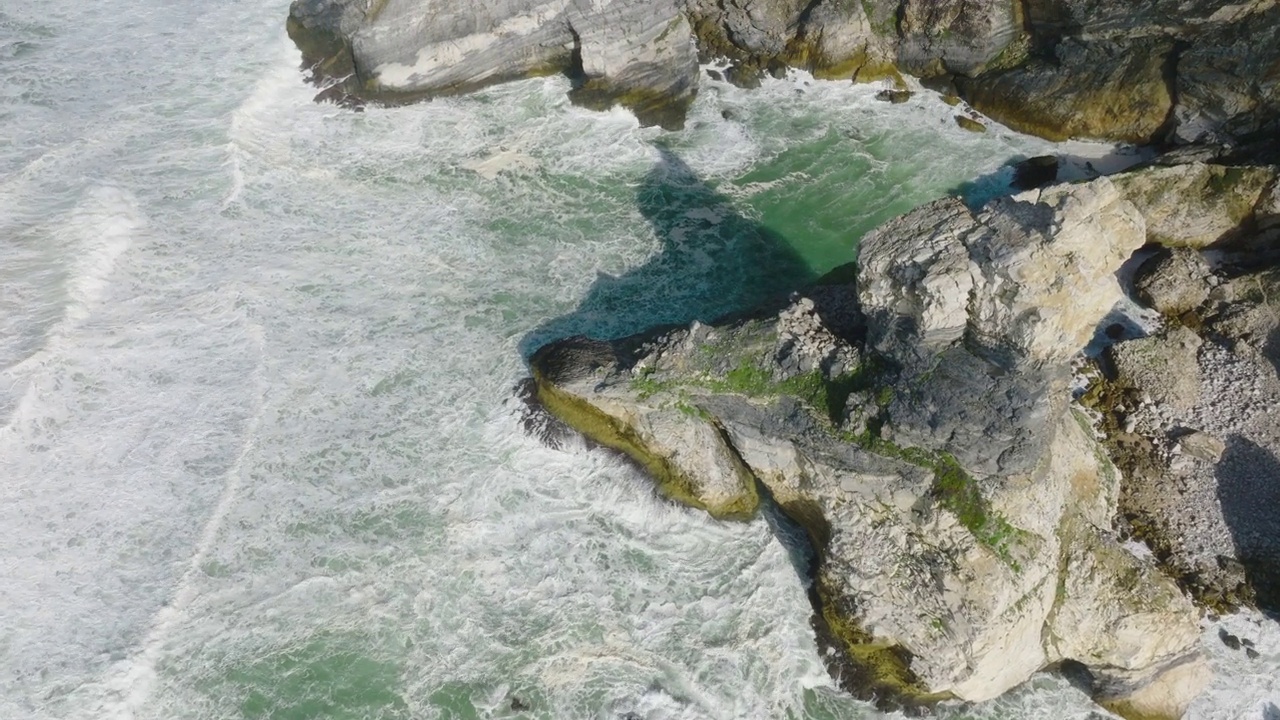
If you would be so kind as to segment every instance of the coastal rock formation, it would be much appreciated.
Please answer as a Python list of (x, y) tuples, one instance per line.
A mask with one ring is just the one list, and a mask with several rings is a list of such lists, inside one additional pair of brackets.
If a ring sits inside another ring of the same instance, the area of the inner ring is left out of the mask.
[(496, 82), (562, 72), (571, 73), (586, 105), (608, 104), (615, 100), (633, 109), (642, 120), (675, 128), (681, 125), (684, 111), (696, 92), (698, 69), (689, 23), (674, 0), (637, 2), (633, 0), (517, 0), (444, 2), (423, 0), (296, 0), (290, 10), (289, 31), (304, 53), (304, 61), (334, 79), (343, 93), (389, 102), (404, 102), (437, 95), (467, 92)]
[(1123, 294), (1115, 275), (1148, 236), (1146, 219), (1117, 182), (1104, 178), (1087, 183), (1052, 187), (994, 201), (975, 213), (951, 199), (933, 202), (883, 226), (864, 240), (859, 259), (859, 283), (811, 287), (783, 306), (732, 322), (660, 330), (612, 342), (575, 338), (546, 345), (531, 360), (538, 397), (547, 408), (589, 437), (626, 453), (651, 470), (666, 495), (721, 516), (739, 517), (770, 501), (806, 528), (820, 557), (813, 590), (820, 637), (830, 638), (849, 690), (892, 704), (929, 703), (945, 697), (988, 700), (1027, 680), (1037, 670), (1063, 665), (1081, 668), (1097, 701), (1132, 718), (1176, 718), (1207, 681), (1208, 671), (1197, 651), (1199, 611), (1153, 561), (1124, 549), (1112, 530), (1122, 479), (1097, 441), (1088, 414), (1071, 402), (1071, 363)]
[[(1135, 281), (1136, 297), (1164, 314), (1163, 326), (1148, 336), (1117, 344), (1094, 366), (1084, 401), (1098, 413), (1108, 452), (1123, 472), (1120, 512), (1132, 533), (1150, 545), (1170, 572), (1205, 605), (1224, 611), (1246, 604), (1280, 611), (1280, 522), (1273, 510), (1280, 501), (1280, 374), (1280, 240), (1274, 232), (1273, 198), (1280, 169), (1273, 166), (1230, 168), (1193, 164), (1150, 170), (1115, 183), (1135, 191), (1135, 202), (1150, 210), (1149, 238), (1176, 246), (1152, 257), (1139, 269)], [(1185, 200), (1175, 211), (1168, 200), (1148, 201), (1166, 191)]]
[(955, 87), (974, 107), (1011, 127), (1050, 138), (1087, 137), (1131, 141), (1218, 142), (1276, 132), (1280, 108), (1280, 2), (1262, 0), (1234, 3), (1172, 0), (1114, 3), (1082, 0), (560, 0), (294, 0), (288, 26), (308, 65), (330, 86), (328, 96), (400, 102), (471, 90), (494, 82), (551, 73), (567, 73), (574, 81), (576, 100), (595, 108), (618, 102), (634, 110), (642, 122), (677, 129), (697, 89), (696, 59), (725, 58), (733, 64), (726, 77), (750, 87), (766, 72), (779, 74), (788, 66), (810, 70), (819, 77), (865, 81), (913, 74), (934, 85)]

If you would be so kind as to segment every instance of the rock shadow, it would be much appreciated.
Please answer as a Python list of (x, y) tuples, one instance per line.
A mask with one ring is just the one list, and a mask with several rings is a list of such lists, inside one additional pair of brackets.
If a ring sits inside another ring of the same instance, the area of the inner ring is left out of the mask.
[(816, 278), (803, 260), (781, 236), (741, 213), (732, 200), (715, 190), (670, 149), (658, 146), (659, 160), (636, 187), (636, 205), (659, 241), (660, 251), (644, 264), (618, 276), (600, 275), (573, 312), (540, 324), (520, 341), (520, 351), (527, 361), (541, 346), (575, 335), (604, 340), (615, 339), (660, 326), (687, 324), (694, 320), (710, 322), (739, 311), (749, 310), (811, 282)]
[(1273, 452), (1239, 435), (1228, 438), (1226, 450), (1216, 466), (1217, 494), (1224, 518), (1231, 533), (1237, 557), (1255, 594), (1255, 600), (1259, 609), (1273, 616), (1280, 615), (1280, 461)]
[(1262, 713), (1262, 720), (1280, 720), (1280, 707), (1278, 707), (1272, 703), (1263, 708)]

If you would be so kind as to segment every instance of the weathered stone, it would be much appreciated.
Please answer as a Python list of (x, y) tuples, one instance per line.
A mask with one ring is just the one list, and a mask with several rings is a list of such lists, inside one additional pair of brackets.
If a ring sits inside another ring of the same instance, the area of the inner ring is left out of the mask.
[(1155, 336), (1134, 340), (1113, 346), (1109, 352), (1120, 383), (1152, 398), (1156, 403), (1187, 409), (1193, 407), (1200, 399), (1201, 385), (1197, 354), (1201, 341), (1195, 332), (1178, 324)]
[[(386, 102), (404, 102), (437, 95), (467, 92), (496, 82), (558, 72), (572, 73), (588, 89), (582, 94), (589, 104), (600, 105), (605, 97), (636, 109), (639, 117), (677, 128), (697, 88), (697, 60), (690, 27), (676, 0), (640, 3), (627, 0), (502, 0), (493, 3), (470, 0), (433, 4), (410, 0), (385, 0), (372, 4), (354, 0), (296, 0), (291, 7), (290, 33), (304, 50), (312, 49), (308, 61), (331, 65), (329, 75), (350, 67), (349, 77), (337, 77), (347, 93)], [(674, 106), (675, 112), (664, 111), (662, 106)]]
[(867, 317), (867, 345), (903, 365), (902, 389), (891, 406), (889, 427), (896, 442), (950, 452), (975, 472), (989, 473), (1026, 471), (1042, 457), (1050, 423), (1064, 399), (1049, 401), (1050, 388), (1061, 385), (1066, 360), (1088, 344), (1100, 320), (1123, 296), (1114, 272), (1146, 241), (1142, 219), (1107, 178), (1081, 185), (1050, 188), (992, 202), (977, 216), (956, 199), (937, 201), (890, 222), (868, 235), (862, 242), (860, 300)]
[(288, 26), (309, 68), (337, 83), (324, 94), (397, 102), (474, 89), (498, 81), (564, 71), (579, 80), (578, 99), (593, 108), (617, 101), (636, 110), (643, 122), (678, 128), (696, 89), (693, 37), (704, 60), (722, 56), (735, 63), (737, 82), (751, 88), (763, 74), (780, 75), (786, 65), (808, 69), (822, 79), (900, 80), (899, 70), (927, 78), (951, 79), (977, 108), (1012, 127), (1055, 139), (1078, 136), (1143, 142), (1167, 135), (1180, 142), (1242, 138), (1276, 131), (1280, 107), (1280, 7), (1270, 0), (1236, 3), (1160, 0), (1118, 4), (1089, 0), (1032, 0), (1028, 2), (936, 0), (598, 0), (445, 0), (425, 4), (417, 0), (294, 0)]
[(1021, 36), (1023, 31), (1018, 4), (1011, 2), (971, 2), (967, 0), (905, 0), (898, 11), (897, 29), (901, 38), (897, 54), (900, 67), (911, 74), (925, 76), (952, 73), (970, 75), (979, 71), (997, 58)]
[(1212, 273), (1201, 252), (1187, 248), (1174, 248), (1154, 255), (1140, 266), (1134, 278), (1134, 286), (1138, 298), (1151, 307), (1168, 316), (1179, 316), (1202, 305), (1208, 299), (1210, 288), (1208, 280)]
[(875, 97), (877, 100), (898, 104), (906, 103), (915, 94), (909, 90), (887, 89), (878, 91)]
[(1226, 446), (1223, 441), (1207, 433), (1201, 432), (1193, 432), (1180, 438), (1177, 446), (1182, 452), (1210, 463), (1217, 463), (1225, 452)]
[[(535, 355), (533, 368), (547, 405), (582, 430), (656, 468), (661, 487), (680, 477), (674, 496), (715, 508), (756, 480), (809, 532), (821, 554), (816, 608), (856, 680), (850, 689), (912, 704), (950, 696), (987, 700), (1024, 681), (1036, 670), (1071, 659), (1089, 667), (1099, 700), (1173, 718), (1191, 698), (1161, 684), (1178, 673), (1181, 690), (1203, 684), (1208, 670), (1196, 663), (1196, 610), (1155, 567), (1122, 549), (1110, 530), (1120, 478), (1098, 448), (1088, 425), (1068, 407), (1068, 363), (1121, 294), (1114, 273), (1146, 237), (1141, 217), (1106, 178), (994, 201), (976, 215), (956, 199), (937, 201), (889, 223), (864, 240), (860, 258), (862, 286), (831, 295), (799, 297), (781, 311), (723, 325), (657, 332), (607, 344), (576, 340), (554, 344)], [(866, 357), (850, 344), (851, 332), (826, 326), (855, 291), (865, 311)], [(700, 435), (685, 423), (703, 423), (720, 436)]]
[(968, 131), (978, 133), (985, 133), (987, 128), (984, 124), (979, 121), (964, 115), (957, 115), (953, 118), (958, 126)]
[(1237, 167), (1200, 163), (1191, 163), (1167, 167), (1154, 167), (1116, 176), (1115, 182), (1126, 198), (1136, 206), (1146, 220), (1148, 240), (1167, 247), (1205, 248), (1228, 239), (1252, 218), (1265, 192), (1276, 182), (1277, 170), (1271, 166)]
[(1241, 137), (1268, 132), (1274, 135), (1280, 131), (1280, 6), (1273, 2), (1253, 2), (1256, 7), (1271, 6), (1266, 10), (1245, 15), (1246, 2), (1237, 6), (1242, 15), (1238, 22), (1218, 25), (1201, 37), (1179, 56), (1176, 73), (1178, 105), (1175, 112), (1177, 123), (1175, 137), (1182, 142), (1200, 142), (1234, 136)]
[(1033, 59), (1015, 69), (956, 80), (963, 95), (978, 111), (1014, 129), (1055, 140), (1074, 138), (1108, 138), (1140, 143), (1149, 141), (1162, 129), (1174, 103), (1163, 70), (1173, 46), (1171, 40), (1138, 38), (1131, 40), (1086, 42), (1066, 38), (1055, 47), (1053, 60)]

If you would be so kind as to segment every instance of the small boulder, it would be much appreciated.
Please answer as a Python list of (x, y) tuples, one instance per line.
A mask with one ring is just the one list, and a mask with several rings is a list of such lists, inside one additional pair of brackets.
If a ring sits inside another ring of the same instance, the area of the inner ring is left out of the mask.
[(764, 73), (759, 67), (753, 64), (735, 64), (725, 70), (724, 76), (727, 81), (736, 86), (743, 89), (756, 89), (761, 87)]
[(1134, 283), (1136, 294), (1142, 302), (1168, 316), (1178, 316), (1195, 309), (1207, 300), (1210, 290), (1208, 280), (1212, 272), (1201, 252), (1188, 248), (1172, 248), (1155, 255), (1144, 263), (1137, 271)]
[(885, 89), (878, 92), (875, 97), (878, 100), (895, 104), (899, 104), (906, 103), (913, 95), (912, 91), (899, 89)]
[(958, 126), (968, 131), (978, 133), (985, 133), (987, 129), (984, 124), (972, 118), (962, 115), (956, 115), (955, 120)]
[(1014, 189), (1021, 191), (1035, 189), (1051, 184), (1057, 180), (1059, 168), (1059, 159), (1055, 156), (1049, 155), (1030, 158), (1017, 163), (1014, 167), (1014, 176), (1011, 185)]
[(1241, 642), (1239, 638), (1224, 629), (1219, 629), (1219, 638), (1227, 648), (1234, 650), (1241, 650)]
[(1119, 383), (1149, 396), (1155, 403), (1171, 406), (1180, 410), (1191, 410), (1201, 397), (1201, 375), (1197, 354), (1202, 341), (1195, 332), (1181, 325), (1174, 325), (1160, 334), (1121, 343), (1110, 348), (1108, 352)]
[(1203, 432), (1196, 431), (1182, 437), (1178, 441), (1181, 451), (1189, 455), (1213, 463), (1219, 462), (1226, 449), (1225, 443), (1218, 438)]

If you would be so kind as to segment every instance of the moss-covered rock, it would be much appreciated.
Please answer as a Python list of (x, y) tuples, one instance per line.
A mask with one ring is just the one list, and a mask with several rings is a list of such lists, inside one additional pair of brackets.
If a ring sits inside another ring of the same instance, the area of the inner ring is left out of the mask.
[(1013, 69), (956, 80), (963, 97), (982, 113), (1014, 129), (1054, 140), (1096, 138), (1141, 143), (1152, 141), (1164, 127), (1173, 107), (1173, 97), (1165, 71), (1174, 47), (1170, 40), (1142, 38), (1124, 42), (1082, 42), (1074, 39), (1062, 40), (1051, 59), (1033, 59)]
[(1247, 231), (1266, 192), (1277, 180), (1277, 169), (1272, 166), (1229, 166), (1205, 163), (1191, 163), (1166, 167), (1156, 166), (1118, 175), (1114, 179), (1117, 187), (1138, 209), (1146, 223), (1148, 241), (1163, 246), (1200, 249), (1238, 239)]

